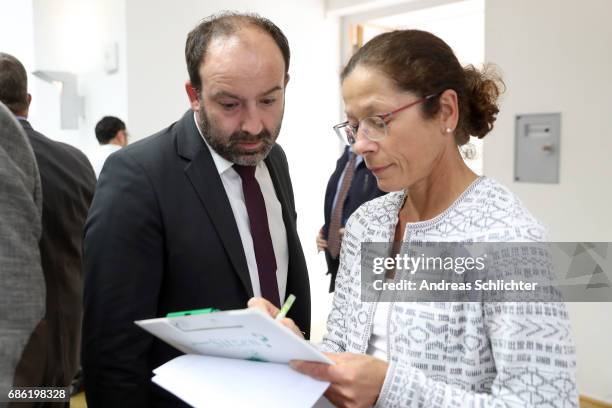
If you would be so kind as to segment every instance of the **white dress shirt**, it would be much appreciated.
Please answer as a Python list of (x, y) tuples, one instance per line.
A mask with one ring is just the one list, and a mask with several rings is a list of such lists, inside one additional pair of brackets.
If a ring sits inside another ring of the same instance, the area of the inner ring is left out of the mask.
[[(242, 180), (238, 174), (233, 168), (233, 163), (220, 156), (207, 142), (203, 136), (194, 112), (194, 120), (199, 132), (210, 151), (214, 162), (229, 200), (239, 232), (246, 259), (254, 295), (259, 298), (261, 294), (258, 271), (248, 215), (242, 187)], [(283, 221), (281, 204), (278, 200), (270, 174), (264, 161), (262, 161), (256, 165), (255, 177), (260, 186), (264, 199), (268, 221), (277, 267), (276, 274), (279, 292), (279, 298), (282, 303), (285, 299), (289, 257), (286, 230)]]
[(98, 146), (97, 150), (90, 155), (90, 160), (92, 165), (95, 172), (96, 178), (99, 178), (100, 173), (107, 158), (113, 153), (121, 148), (121, 146), (109, 143), (109, 144), (102, 145)]

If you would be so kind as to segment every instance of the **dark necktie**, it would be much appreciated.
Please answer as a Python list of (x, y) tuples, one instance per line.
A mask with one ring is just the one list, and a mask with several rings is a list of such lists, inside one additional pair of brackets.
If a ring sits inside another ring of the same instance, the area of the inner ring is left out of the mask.
[(268, 222), (264, 198), (259, 184), (255, 178), (255, 166), (243, 166), (234, 164), (234, 168), (241, 178), (246, 207), (249, 218), (251, 234), (254, 248), (259, 278), (260, 287), (262, 296), (278, 307), (280, 307), (279, 293), (276, 275), (277, 266)]
[(340, 251), (341, 243), (341, 239), (339, 231), (342, 226), (342, 220), (344, 205), (353, 177), (355, 168), (356, 154), (350, 152), (350, 158), (345, 168), (343, 179), (338, 191), (335, 206), (332, 213), (328, 230), (328, 239), (327, 244), (329, 253), (333, 259), (337, 259)]

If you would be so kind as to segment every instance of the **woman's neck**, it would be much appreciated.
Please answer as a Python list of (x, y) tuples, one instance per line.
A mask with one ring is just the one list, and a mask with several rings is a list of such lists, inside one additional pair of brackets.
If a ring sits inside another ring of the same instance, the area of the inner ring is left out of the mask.
[(416, 222), (431, 219), (445, 211), (478, 177), (464, 162), (458, 150), (452, 159), (447, 158), (439, 161), (432, 172), (425, 178), (407, 188), (407, 196), (400, 212), (400, 219), (404, 222)]

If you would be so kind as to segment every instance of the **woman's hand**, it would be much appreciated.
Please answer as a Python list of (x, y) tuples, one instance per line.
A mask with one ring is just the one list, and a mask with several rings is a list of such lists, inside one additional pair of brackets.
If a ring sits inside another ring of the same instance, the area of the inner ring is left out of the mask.
[(375, 404), (382, 388), (388, 367), (388, 363), (368, 355), (348, 353), (335, 354), (331, 353), (324, 354), (336, 363), (335, 365), (295, 360), (290, 362), (290, 366), (297, 371), (319, 380), (332, 382), (324, 396), (337, 407), (356, 408), (369, 407)]
[[(270, 316), (275, 319), (280, 310), (270, 302), (264, 298), (258, 297), (254, 297), (249, 300), (247, 304), (248, 308), (255, 308), (259, 309), (263, 311)], [(278, 321), (293, 331), (299, 338), (304, 338), (303, 334), (293, 320), (286, 317)]]

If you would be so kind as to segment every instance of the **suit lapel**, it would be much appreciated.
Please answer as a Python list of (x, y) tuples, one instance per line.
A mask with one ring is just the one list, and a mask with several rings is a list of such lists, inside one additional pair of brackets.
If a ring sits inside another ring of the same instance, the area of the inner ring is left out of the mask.
[(202, 140), (193, 118), (193, 112), (189, 111), (177, 124), (178, 129), (177, 140), (177, 149), (180, 156), (189, 160), (184, 169), (186, 175), (197, 194), (217, 232), (230, 260), (242, 283), (249, 297), (253, 297), (253, 291), (247, 264), (242, 243), (231, 206), (220, 177), (209, 150)]

